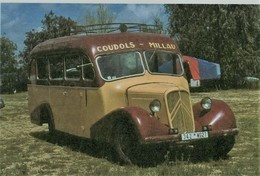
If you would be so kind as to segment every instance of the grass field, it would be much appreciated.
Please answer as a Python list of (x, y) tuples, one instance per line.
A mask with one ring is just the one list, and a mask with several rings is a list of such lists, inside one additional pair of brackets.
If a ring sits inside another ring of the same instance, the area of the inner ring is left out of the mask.
[(11, 95), (0, 95), (5, 99), (6, 107), (0, 110), (0, 175), (82, 175), (109, 175), (113, 176), (118, 175), (127, 175), (136, 176), (141, 175), (150, 176), (173, 175), (187, 176), (192, 175), (206, 176), (211, 175), (250, 175), (254, 176), (259, 175), (259, 168), (260, 164), (259, 159), (259, 137), (260, 131), (259, 127), (260, 107), (260, 90), (230, 90), (226, 91), (221, 91), (205, 93), (192, 93), (193, 102), (199, 101), (202, 97), (207, 96), (218, 99), (222, 99), (230, 105), (236, 116), (237, 120), (237, 124), (240, 131), (237, 137), (237, 141), (228, 158), (226, 159), (203, 161), (194, 163), (188, 160), (181, 160), (174, 161), (168, 160), (153, 167), (121, 166), (113, 161), (111, 150), (107, 147), (100, 146), (98, 149), (94, 149), (92, 143), (86, 140), (81, 140), (77, 138), (68, 136), (62, 136), (62, 138), (53, 138), (49, 136), (47, 126), (37, 126), (30, 123), (26, 98), (28, 93), (22, 93)]

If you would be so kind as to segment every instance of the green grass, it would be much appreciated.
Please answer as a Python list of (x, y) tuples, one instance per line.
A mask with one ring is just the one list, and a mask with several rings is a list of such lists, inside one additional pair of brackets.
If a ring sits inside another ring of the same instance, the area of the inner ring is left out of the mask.
[(182, 175), (188, 176), (193, 175), (203, 176), (212, 175), (259, 175), (259, 136), (260, 132), (259, 127), (259, 120), (260, 90), (229, 90), (227, 91), (221, 91), (205, 93), (192, 93), (193, 102), (199, 101), (202, 97), (207, 96), (217, 99), (222, 99), (230, 105), (236, 116), (238, 128), (240, 129), (236, 144), (229, 154), (229, 158), (225, 159), (205, 161), (201, 161), (195, 163), (188, 160), (166, 161), (153, 167), (121, 166), (113, 161), (112, 150), (106, 146), (101, 146), (94, 148), (91, 142), (66, 135), (61, 135), (55, 138), (49, 136), (46, 125), (41, 127), (30, 123), (26, 98), (28, 93), (22, 93), (11, 95), (0, 95), (5, 99), (6, 107), (0, 110), (0, 175), (97, 175), (109, 175), (113, 176), (118, 175), (141, 176)]

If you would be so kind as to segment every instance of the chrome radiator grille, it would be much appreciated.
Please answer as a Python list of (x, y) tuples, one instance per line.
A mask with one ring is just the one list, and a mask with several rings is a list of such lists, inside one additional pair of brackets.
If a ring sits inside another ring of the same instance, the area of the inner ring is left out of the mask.
[(194, 128), (194, 121), (191, 107), (190, 98), (188, 92), (182, 91), (172, 91), (174, 92), (169, 92), (167, 96), (168, 112), (169, 112), (168, 116), (169, 120), (169, 124), (171, 128), (178, 128), (179, 132), (180, 133), (189, 132), (193, 132)]

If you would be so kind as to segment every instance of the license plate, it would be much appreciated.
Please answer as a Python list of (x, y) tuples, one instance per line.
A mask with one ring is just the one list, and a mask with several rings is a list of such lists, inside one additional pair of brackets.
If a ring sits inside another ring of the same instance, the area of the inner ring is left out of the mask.
[(208, 131), (203, 131), (205, 132), (199, 132), (189, 133), (185, 133), (181, 134), (181, 139), (184, 140), (190, 140), (199, 139), (208, 138), (209, 134), (208, 136)]

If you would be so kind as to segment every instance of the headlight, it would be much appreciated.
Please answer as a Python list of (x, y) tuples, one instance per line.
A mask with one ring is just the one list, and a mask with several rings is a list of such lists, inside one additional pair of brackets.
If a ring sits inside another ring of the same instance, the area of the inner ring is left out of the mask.
[(209, 111), (210, 110), (212, 105), (212, 100), (208, 97), (206, 97), (202, 99), (201, 102), (201, 107), (205, 110)]
[(159, 100), (154, 100), (150, 103), (149, 107), (150, 109), (153, 113), (159, 112), (161, 107), (161, 104)]

